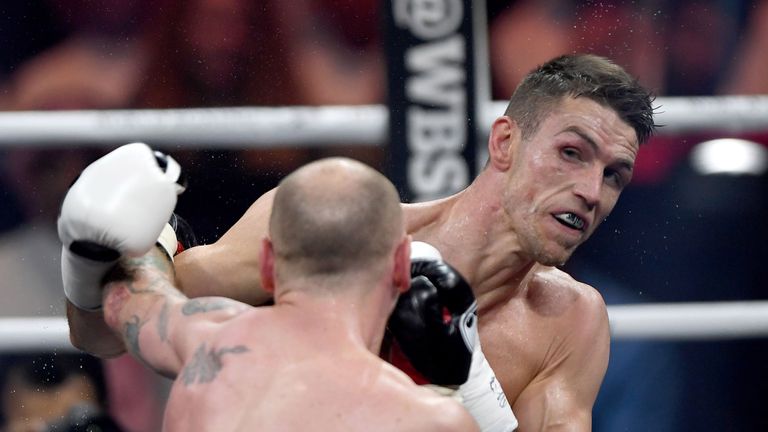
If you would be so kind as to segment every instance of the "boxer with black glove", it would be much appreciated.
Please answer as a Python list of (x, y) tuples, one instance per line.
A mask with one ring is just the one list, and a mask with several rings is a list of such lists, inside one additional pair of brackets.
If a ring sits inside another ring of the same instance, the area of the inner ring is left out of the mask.
[(388, 323), (388, 327), (400, 347), (417, 371), (425, 377), (434, 385), (453, 388), (458, 387), (455, 394), (478, 423), (482, 432), (510, 432), (516, 429), (518, 423), (496, 378), (481, 349), (477, 329), (476, 302), (471, 288), (459, 273), (443, 260), (436, 248), (424, 242), (413, 242), (411, 249), (411, 289), (401, 295)]

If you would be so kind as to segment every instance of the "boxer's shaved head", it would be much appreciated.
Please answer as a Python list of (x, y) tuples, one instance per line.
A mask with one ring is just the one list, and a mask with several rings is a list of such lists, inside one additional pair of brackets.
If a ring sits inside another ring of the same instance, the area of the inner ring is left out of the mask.
[(286, 269), (306, 275), (327, 275), (359, 270), (371, 270), (370, 266), (383, 259), (393, 251), (396, 245), (405, 235), (403, 219), (398, 193), (390, 181), (378, 172), (362, 163), (347, 158), (328, 158), (306, 165), (284, 179), (276, 192), (270, 223), (270, 234), (274, 247), (276, 259), (282, 262)]

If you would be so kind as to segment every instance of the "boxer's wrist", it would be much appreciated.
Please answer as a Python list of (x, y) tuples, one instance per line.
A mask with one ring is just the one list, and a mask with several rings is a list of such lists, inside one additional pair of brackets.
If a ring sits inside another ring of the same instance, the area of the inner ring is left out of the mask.
[(122, 338), (109, 327), (105, 323), (102, 310), (94, 311), (90, 311), (79, 308), (70, 301), (67, 301), (67, 316), (69, 328), (70, 341), (74, 347), (95, 356), (102, 358), (112, 358), (117, 357), (125, 353), (126, 349)]
[(178, 248), (178, 242), (176, 234), (172, 226), (167, 222), (158, 238), (156, 245), (160, 247), (169, 259), (173, 262), (176, 253)]

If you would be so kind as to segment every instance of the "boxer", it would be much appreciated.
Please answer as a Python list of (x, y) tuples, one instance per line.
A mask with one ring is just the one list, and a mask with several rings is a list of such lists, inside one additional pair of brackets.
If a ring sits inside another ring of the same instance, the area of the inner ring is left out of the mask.
[(66, 195), (58, 225), (63, 244), (66, 294), (69, 302), (81, 310), (102, 308), (104, 321), (131, 354), (159, 373), (175, 379), (165, 411), (164, 431), (222, 430), (333, 431), (476, 431), (479, 427), (457, 401), (416, 385), (409, 377), (377, 356), (387, 320), (401, 292), (408, 290), (411, 280), (410, 245), (395, 187), (378, 172), (360, 163), (340, 158), (311, 163), (282, 180), (272, 208), (268, 236), (251, 246), (260, 250), (259, 266), (252, 269), (274, 297), (274, 306), (256, 308), (233, 300), (217, 297), (190, 299), (176, 289), (172, 262), (173, 248), (154, 248), (156, 238), (171, 215), (176, 194), (175, 175), (169, 175), (146, 145), (134, 144), (117, 149), (87, 168)]

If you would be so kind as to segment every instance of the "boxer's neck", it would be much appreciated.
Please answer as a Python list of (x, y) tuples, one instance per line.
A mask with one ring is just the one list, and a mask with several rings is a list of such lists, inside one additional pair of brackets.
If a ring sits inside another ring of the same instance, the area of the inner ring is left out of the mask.
[(468, 280), (479, 300), (487, 294), (497, 298), (501, 291), (505, 297), (516, 295), (516, 289), (536, 263), (523, 252), (517, 235), (506, 222), (508, 218), (501, 204), (502, 191), (498, 187), (503, 183), (482, 174), (465, 190), (445, 199), (406, 207), (409, 211), (409, 231), (415, 240), (425, 241), (437, 247), (446, 261), (452, 265)]
[(350, 293), (338, 294), (310, 294), (302, 289), (292, 289), (288, 286), (275, 300), (278, 313), (284, 314), (297, 321), (307, 321), (306, 332), (307, 337), (328, 338), (345, 345), (357, 346), (376, 354), (380, 351), (381, 340), (386, 322), (386, 314), (382, 314), (381, 310), (387, 309), (384, 305), (380, 305), (377, 299)]

